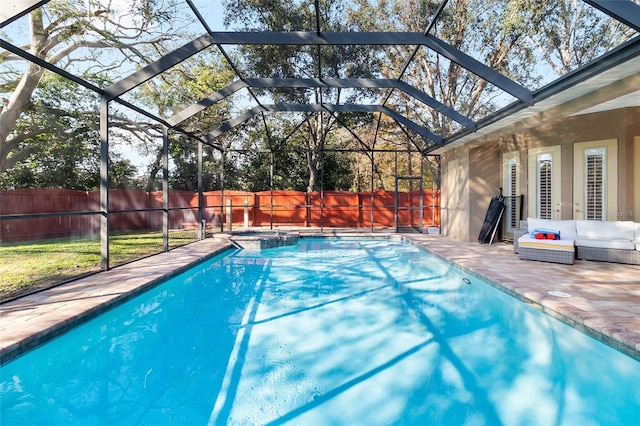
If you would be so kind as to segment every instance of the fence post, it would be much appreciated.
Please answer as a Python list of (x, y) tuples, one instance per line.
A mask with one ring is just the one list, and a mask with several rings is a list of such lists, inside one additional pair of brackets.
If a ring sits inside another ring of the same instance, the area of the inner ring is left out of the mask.
[(249, 215), (248, 204), (248, 200), (245, 196), (244, 203), (244, 227), (247, 228), (249, 227)]
[(232, 224), (233, 220), (232, 215), (232, 205), (231, 200), (229, 197), (226, 201), (226, 215), (227, 231), (231, 231), (232, 229)]

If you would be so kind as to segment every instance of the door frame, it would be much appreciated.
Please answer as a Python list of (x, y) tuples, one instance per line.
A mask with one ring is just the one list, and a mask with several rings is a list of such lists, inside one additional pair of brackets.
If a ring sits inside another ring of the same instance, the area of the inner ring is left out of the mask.
[(580, 142), (574, 144), (573, 191), (573, 219), (585, 219), (585, 151), (588, 149), (597, 149), (601, 148), (605, 150), (604, 177), (605, 183), (604, 187), (605, 195), (605, 204), (603, 210), (604, 217), (603, 220), (617, 220), (618, 212), (617, 192), (618, 174), (618, 146), (617, 139), (610, 139), (606, 140)]
[(552, 219), (561, 220), (561, 199), (562, 201), (561, 186), (562, 179), (561, 172), (561, 145), (550, 146), (537, 148), (532, 148), (528, 150), (528, 210), (528, 216), (534, 218), (538, 218), (538, 171), (537, 167), (538, 161), (538, 156), (546, 154), (551, 155), (552, 160), (552, 186), (551, 190), (552, 208)]

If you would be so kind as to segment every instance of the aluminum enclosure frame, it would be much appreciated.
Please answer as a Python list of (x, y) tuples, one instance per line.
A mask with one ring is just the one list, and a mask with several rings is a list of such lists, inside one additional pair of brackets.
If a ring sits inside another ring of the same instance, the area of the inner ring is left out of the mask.
[[(103, 269), (109, 269), (109, 205), (108, 201), (109, 177), (107, 164), (109, 144), (108, 131), (109, 102), (116, 102), (157, 122), (163, 134), (163, 193), (168, 193), (168, 129), (177, 131), (198, 142), (199, 195), (202, 199), (202, 144), (209, 145), (220, 150), (222, 157), (225, 151), (214, 141), (221, 135), (259, 114), (287, 111), (315, 113), (373, 112), (387, 115), (395, 121), (405, 134), (410, 130), (423, 139), (422, 143), (413, 142), (423, 157), (440, 147), (448, 145), (508, 115), (534, 105), (541, 100), (558, 93), (619, 63), (640, 54), (640, 41), (638, 37), (589, 64), (536, 91), (532, 91), (431, 34), (431, 30), (449, 0), (442, 0), (437, 11), (423, 32), (356, 32), (347, 33), (323, 32), (320, 26), (319, 8), (316, 0), (316, 31), (223, 32), (212, 31), (192, 1), (185, 0), (207, 32), (106, 88), (102, 89), (0, 38), (0, 47), (63, 77), (73, 81), (100, 95), (100, 133), (101, 149), (100, 176), (101, 264)], [(285, 45), (308, 46), (385, 45), (417, 46), (414, 52), (397, 79), (337, 79), (318, 75), (314, 78), (295, 78), (279, 79), (257, 78), (243, 75), (224, 48), (229, 45)], [(235, 82), (168, 118), (160, 117), (123, 99), (124, 94), (202, 51), (213, 46), (217, 47), (233, 70), (237, 78)], [(493, 85), (515, 98), (515, 102), (481, 120), (474, 121), (452, 108), (445, 105), (401, 79), (420, 47), (426, 47)], [(452, 136), (437, 135), (427, 127), (404, 116), (387, 105), (391, 92), (381, 104), (372, 105), (352, 104), (262, 104), (252, 92), (252, 88), (348, 88), (400, 90), (413, 99), (437, 111), (461, 125), (462, 129)], [(241, 89), (248, 89), (257, 105), (237, 117), (232, 117), (219, 127), (203, 135), (198, 135), (181, 126), (186, 120)], [(581, 0), (640, 33), (640, 5), (630, 0), (609, 1), (603, 0)], [(46, 4), (51, 0), (6, 0), (0, 13), (0, 29), (32, 11)], [(163, 249), (168, 251), (168, 204), (163, 206)]]

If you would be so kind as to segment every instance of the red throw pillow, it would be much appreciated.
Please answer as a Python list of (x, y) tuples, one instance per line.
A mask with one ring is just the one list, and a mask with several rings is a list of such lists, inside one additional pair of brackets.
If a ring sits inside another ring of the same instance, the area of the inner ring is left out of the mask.
[(547, 235), (547, 239), (550, 240), (555, 240), (555, 235), (556, 234), (550, 233), (548, 234)]
[(535, 238), (538, 239), (545, 239), (545, 234), (541, 233), (536, 233)]

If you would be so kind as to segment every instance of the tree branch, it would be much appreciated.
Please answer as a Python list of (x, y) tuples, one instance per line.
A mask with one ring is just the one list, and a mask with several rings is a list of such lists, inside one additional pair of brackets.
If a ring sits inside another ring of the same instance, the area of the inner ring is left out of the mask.
[(15, 149), (23, 142), (29, 139), (37, 136), (42, 133), (42, 128), (34, 129), (33, 128), (28, 131), (21, 132), (17, 134), (13, 137), (6, 140), (4, 144), (0, 146), (0, 158), (5, 156), (9, 156), (10, 152)]
[(36, 146), (27, 146), (10, 156), (0, 157), (0, 174), (12, 168), (18, 163), (26, 159), (33, 154), (36, 150)]

